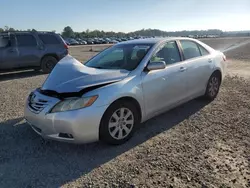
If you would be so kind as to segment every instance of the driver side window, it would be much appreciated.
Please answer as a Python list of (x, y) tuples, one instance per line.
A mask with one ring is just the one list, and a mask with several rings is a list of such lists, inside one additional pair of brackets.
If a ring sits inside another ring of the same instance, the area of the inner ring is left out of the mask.
[(152, 56), (150, 60), (152, 62), (160, 61), (164, 61), (166, 64), (167, 65), (173, 64), (181, 61), (181, 59), (178, 47), (175, 41), (170, 41), (172, 42), (168, 42)]

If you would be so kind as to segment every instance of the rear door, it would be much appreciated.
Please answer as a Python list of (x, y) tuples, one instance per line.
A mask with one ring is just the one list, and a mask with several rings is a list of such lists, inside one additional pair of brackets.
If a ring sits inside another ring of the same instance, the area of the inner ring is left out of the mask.
[(19, 67), (38, 66), (40, 66), (40, 61), (42, 50), (38, 43), (38, 42), (35, 36), (29, 33), (17, 33), (16, 36), (19, 53), (20, 57), (19, 62)]
[(9, 34), (5, 35), (1, 35), (0, 38), (0, 70), (7, 69), (18, 68), (19, 60), (19, 52), (17, 48), (16, 43), (15, 35), (13, 34)]
[(179, 40), (180, 44), (186, 64), (187, 68), (187, 91), (186, 91), (189, 97), (195, 97), (199, 95), (202, 95), (206, 87), (208, 79), (212, 73), (213, 67), (213, 60), (208, 50), (207, 50), (199, 44), (194, 41), (190, 40)]

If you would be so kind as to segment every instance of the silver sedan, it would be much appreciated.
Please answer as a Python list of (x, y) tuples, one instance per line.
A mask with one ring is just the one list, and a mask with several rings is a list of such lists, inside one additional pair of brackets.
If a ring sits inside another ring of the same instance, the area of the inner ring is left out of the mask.
[(35, 132), (45, 138), (74, 143), (85, 143), (100, 140), (110, 144), (122, 144), (130, 138), (139, 124), (157, 115), (199, 96), (203, 96), (207, 99), (212, 100), (217, 96), (220, 86), (225, 74), (225, 64), (226, 58), (223, 53), (215, 50), (203, 43), (197, 40), (188, 38), (155, 38), (151, 39), (142, 39), (123, 42), (117, 44), (103, 51), (95, 56), (84, 64), (78, 61), (69, 55), (62, 59), (55, 67), (42, 86), (31, 92), (26, 102), (25, 111), (25, 118)]

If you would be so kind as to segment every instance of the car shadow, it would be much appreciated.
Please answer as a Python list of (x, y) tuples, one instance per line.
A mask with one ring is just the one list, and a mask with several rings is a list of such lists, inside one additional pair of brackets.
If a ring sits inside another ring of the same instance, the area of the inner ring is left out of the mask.
[(0, 82), (3, 81), (5, 81), (10, 80), (23, 78), (36, 76), (45, 74), (40, 71), (28, 70), (14, 70), (16, 71), (6, 72), (0, 72)]
[(0, 123), (0, 184), (4, 187), (58, 187), (66, 183), (71, 182), (90, 172), (95, 168), (100, 166), (127, 151), (143, 143), (153, 137), (161, 133), (170, 129), (201, 109), (209, 103), (202, 100), (197, 99), (189, 102), (143, 123), (128, 142), (119, 146), (111, 146), (98, 142), (90, 144), (77, 145), (44, 140), (39, 136), (24, 122), (23, 118), (18, 118)]

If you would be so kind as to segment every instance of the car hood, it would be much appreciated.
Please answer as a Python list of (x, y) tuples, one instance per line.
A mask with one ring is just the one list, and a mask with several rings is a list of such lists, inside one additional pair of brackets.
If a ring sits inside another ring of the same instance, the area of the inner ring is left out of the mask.
[(89, 87), (116, 82), (121, 80), (128, 76), (131, 71), (123, 70), (101, 69), (91, 68), (86, 66), (82, 63), (72, 57), (73, 56), (68, 55), (59, 61), (42, 86), (40, 90), (48, 90), (55, 91), (58, 93), (63, 93), (78, 92), (84, 89)]

